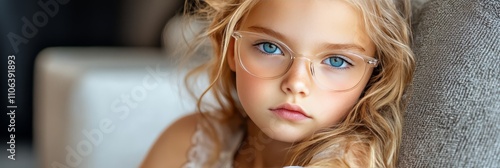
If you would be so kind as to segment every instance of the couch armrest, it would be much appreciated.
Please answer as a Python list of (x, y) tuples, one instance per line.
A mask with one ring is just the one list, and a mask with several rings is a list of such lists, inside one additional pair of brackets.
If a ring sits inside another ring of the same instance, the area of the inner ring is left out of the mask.
[(413, 48), (416, 56), (416, 70), (414, 75), (413, 92), (405, 117), (399, 167), (500, 167), (500, 37), (500, 2), (488, 0), (434, 0), (424, 4), (419, 15), (414, 33), (415, 37)]
[(178, 70), (176, 66), (166, 60), (164, 55), (159, 49), (137, 48), (69, 48), (52, 48), (46, 49), (40, 53), (36, 61), (35, 73), (34, 116), (36, 154), (39, 156), (41, 167), (138, 167), (149, 149), (161, 132), (174, 120), (193, 111), (195, 106), (193, 101), (182, 86), (184, 70)]

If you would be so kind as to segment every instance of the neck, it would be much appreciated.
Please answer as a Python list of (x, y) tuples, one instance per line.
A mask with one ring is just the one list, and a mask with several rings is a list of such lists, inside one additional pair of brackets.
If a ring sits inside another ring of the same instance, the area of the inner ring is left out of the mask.
[(269, 137), (256, 126), (251, 120), (247, 120), (247, 134), (244, 139), (240, 148), (235, 155), (235, 167), (283, 167), (288, 149), (292, 144), (279, 141), (274, 140)]

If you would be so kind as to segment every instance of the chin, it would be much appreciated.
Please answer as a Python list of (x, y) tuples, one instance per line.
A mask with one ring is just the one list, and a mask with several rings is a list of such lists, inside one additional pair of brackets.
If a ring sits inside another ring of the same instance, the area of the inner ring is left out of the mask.
[(287, 143), (292, 143), (303, 140), (306, 137), (311, 135), (309, 135), (303, 134), (302, 131), (289, 129), (284, 129), (276, 128), (272, 130), (262, 130), (267, 136), (274, 140)]

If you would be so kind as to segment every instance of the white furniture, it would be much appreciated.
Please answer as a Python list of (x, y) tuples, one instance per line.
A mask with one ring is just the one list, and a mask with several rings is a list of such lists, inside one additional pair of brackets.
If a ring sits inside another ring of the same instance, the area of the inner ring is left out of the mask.
[(39, 159), (39, 167), (52, 167), (64, 168), (68, 167), (109, 168), (114, 167), (127, 168), (138, 167), (153, 143), (163, 130), (173, 121), (182, 116), (194, 111), (195, 107), (194, 101), (183, 88), (185, 69), (177, 69), (176, 65), (167, 59), (166, 55), (158, 49), (146, 48), (105, 48), (79, 47), (71, 48), (52, 48), (46, 49), (40, 53), (36, 61), (35, 74), (34, 114), (35, 150)]

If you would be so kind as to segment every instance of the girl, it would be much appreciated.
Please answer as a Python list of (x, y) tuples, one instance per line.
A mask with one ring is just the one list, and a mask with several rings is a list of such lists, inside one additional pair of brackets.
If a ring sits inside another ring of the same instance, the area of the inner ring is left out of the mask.
[[(210, 38), (214, 49), (214, 57), (192, 72), (208, 71), (211, 84), (198, 100), (198, 113), (182, 118), (168, 128), (160, 137), (143, 163), (143, 167), (277, 167), (289, 166), (324, 167), (395, 167), (401, 138), (402, 118), (406, 100), (405, 92), (412, 79), (414, 63), (410, 48), (409, 3), (392, 0), (239, 0), (206, 0), (196, 3), (194, 14), (212, 22), (201, 36)], [(202, 99), (207, 92), (213, 93), (219, 108), (211, 109), (205, 108)]]

